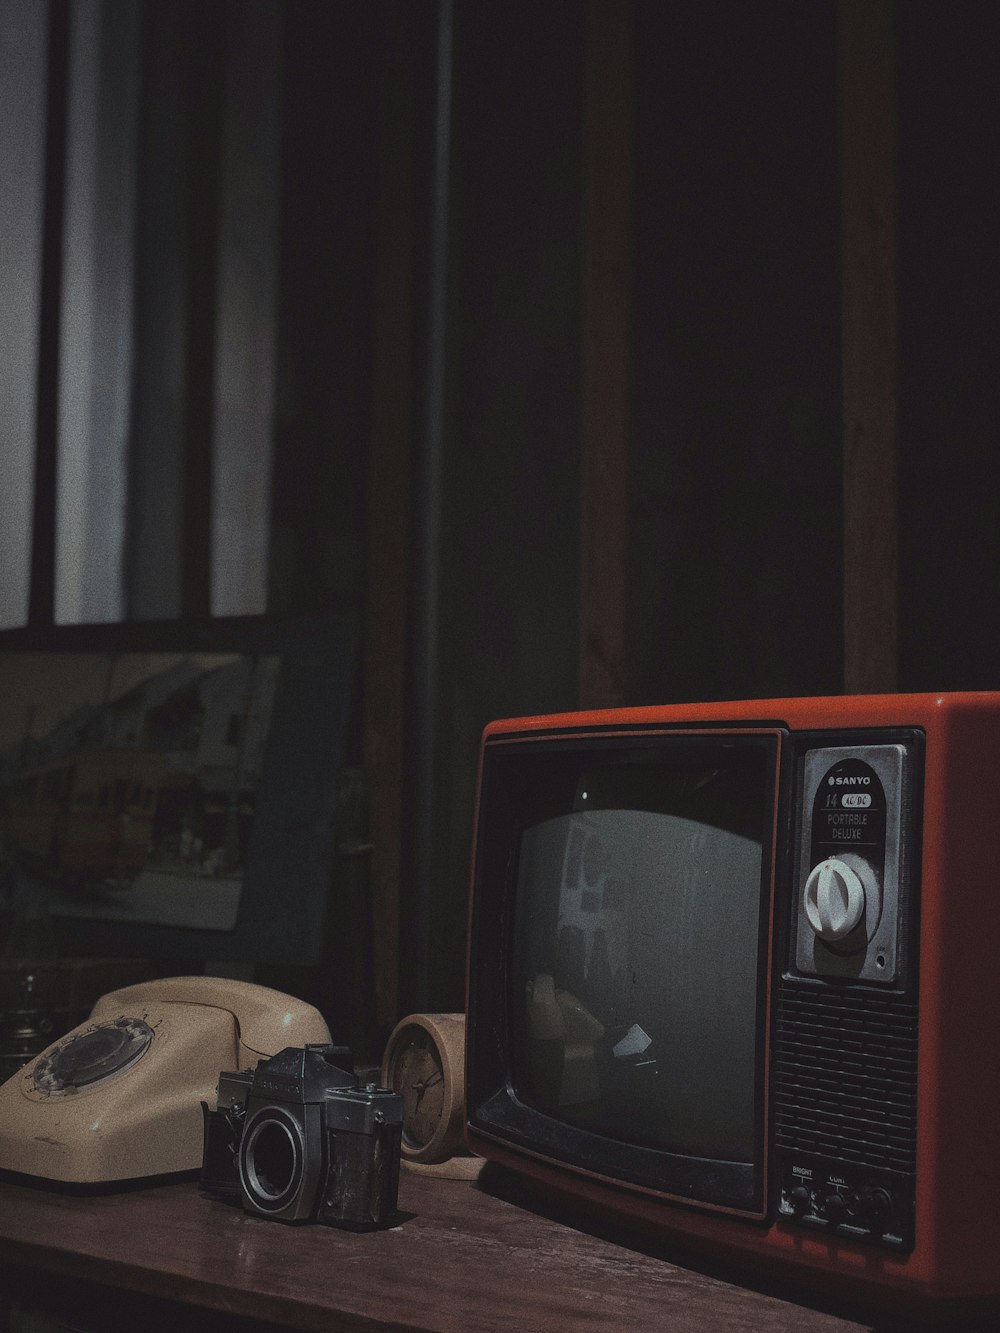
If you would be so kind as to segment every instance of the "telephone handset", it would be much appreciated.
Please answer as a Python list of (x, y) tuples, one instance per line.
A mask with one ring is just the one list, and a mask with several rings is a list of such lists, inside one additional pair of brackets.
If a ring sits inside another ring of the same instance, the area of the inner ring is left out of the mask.
[(104, 1184), (199, 1169), (202, 1160), (203, 1124), (201, 1101), (213, 1101), (220, 1072), (247, 1068), (287, 1047), (331, 1041), (328, 1026), (315, 1008), (279, 991), (231, 979), (199, 976), (170, 978), (122, 988), (99, 999), (86, 1022), (45, 1049), (0, 1088), (0, 1169), (63, 1183)]

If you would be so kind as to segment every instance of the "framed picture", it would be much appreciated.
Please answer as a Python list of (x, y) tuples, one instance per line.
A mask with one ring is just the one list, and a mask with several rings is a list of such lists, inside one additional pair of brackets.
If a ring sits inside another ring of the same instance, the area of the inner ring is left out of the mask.
[(147, 622), (0, 633), (0, 910), (49, 919), (61, 952), (309, 964), (318, 958), (331, 886), (337, 775), (341, 768), (355, 680), (356, 635), (336, 618), (288, 620), (250, 617), (192, 624)]

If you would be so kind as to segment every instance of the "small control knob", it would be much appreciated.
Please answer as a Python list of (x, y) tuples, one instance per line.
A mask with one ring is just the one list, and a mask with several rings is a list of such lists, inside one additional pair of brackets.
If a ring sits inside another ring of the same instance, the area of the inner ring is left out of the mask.
[(847, 1211), (846, 1199), (837, 1191), (827, 1195), (824, 1201), (824, 1209), (825, 1215), (829, 1221), (835, 1224), (840, 1222), (845, 1218)]
[(791, 1190), (788, 1195), (788, 1200), (796, 1216), (801, 1216), (806, 1210), (811, 1202), (811, 1195), (808, 1189), (800, 1185)]
[(861, 878), (851, 866), (836, 858), (828, 858), (814, 867), (807, 878), (803, 891), (803, 905), (808, 922), (815, 934), (825, 941), (838, 941), (849, 935), (863, 918), (865, 907), (865, 893)]
[(892, 1212), (892, 1198), (889, 1192), (882, 1188), (869, 1187), (863, 1190), (859, 1197), (859, 1212), (864, 1223), (874, 1232), (882, 1232), (889, 1222)]

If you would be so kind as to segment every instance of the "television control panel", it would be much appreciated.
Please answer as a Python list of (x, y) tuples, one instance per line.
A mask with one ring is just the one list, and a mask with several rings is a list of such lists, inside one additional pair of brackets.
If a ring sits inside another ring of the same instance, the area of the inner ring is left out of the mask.
[(779, 1208), (779, 1216), (828, 1232), (834, 1229), (840, 1234), (894, 1248), (907, 1248), (913, 1229), (913, 1181), (899, 1181), (892, 1176), (842, 1164), (832, 1165), (803, 1157), (785, 1162), (782, 1175)]
[(800, 972), (821, 976), (863, 979), (880, 984), (895, 983), (898, 976), (898, 942), (901, 904), (902, 820), (906, 775), (906, 750), (903, 744), (811, 749), (805, 754), (800, 822), (794, 965)]
[(858, 744), (806, 742), (800, 753), (795, 804), (787, 963), (779, 985), (776, 1010), (774, 1124), (778, 1163), (778, 1217), (788, 1222), (902, 1251), (912, 1248), (916, 1128), (917, 1008), (907, 935), (913, 911), (915, 848), (911, 846), (912, 804), (919, 745), (916, 735), (900, 732)]

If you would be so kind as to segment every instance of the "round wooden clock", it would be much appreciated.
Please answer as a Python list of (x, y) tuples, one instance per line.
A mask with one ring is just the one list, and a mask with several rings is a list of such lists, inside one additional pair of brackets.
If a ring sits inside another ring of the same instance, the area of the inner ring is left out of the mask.
[(463, 1141), (465, 1019), (463, 1014), (412, 1014), (402, 1019), (391, 1032), (380, 1069), (382, 1085), (401, 1095), (404, 1103), (401, 1160), (410, 1167), (441, 1167), (451, 1159), (467, 1158), (472, 1163)]

